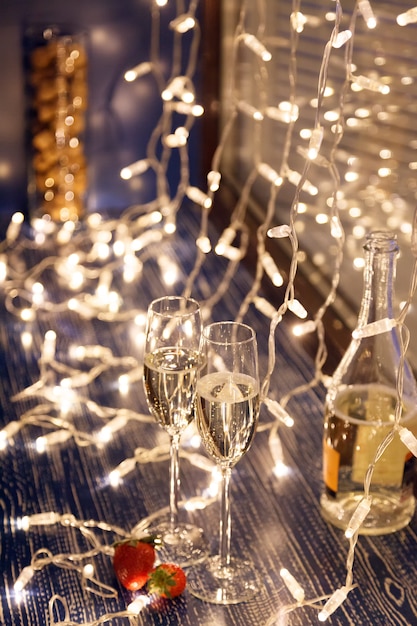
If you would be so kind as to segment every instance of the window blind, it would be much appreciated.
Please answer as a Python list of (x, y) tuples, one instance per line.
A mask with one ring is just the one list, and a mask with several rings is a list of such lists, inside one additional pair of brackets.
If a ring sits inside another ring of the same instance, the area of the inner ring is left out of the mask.
[[(398, 16), (413, 8), (412, 2), (384, 2), (374, 0), (369, 6), (376, 21), (376, 28), (369, 28), (365, 19), (363, 2), (359, 11), (356, 2), (267, 0), (253, 3), (228, 0), (222, 3), (222, 123), (224, 129), (232, 109), (237, 107), (237, 115), (225, 145), (222, 173), (236, 190), (241, 189), (257, 162), (267, 163), (274, 171), (280, 172), (286, 148), (288, 152), (287, 164), (291, 171), (301, 172), (306, 162), (306, 153), (318, 113), (317, 100), (324, 55), (335, 25), (337, 6), (343, 8), (338, 32), (353, 30), (350, 42), (339, 48), (331, 48), (324, 81), (326, 87), (319, 112), (319, 122), (323, 129), (323, 141), (319, 155), (327, 160), (333, 156), (340, 182), (337, 186), (337, 206), (346, 237), (338, 296), (340, 311), (345, 323), (352, 327), (356, 320), (361, 297), (363, 246), (366, 233), (377, 229), (393, 230), (397, 235), (401, 253), (398, 263), (396, 290), (398, 307), (408, 293), (412, 261), (410, 244), (417, 189), (417, 24), (399, 25)], [(307, 172), (314, 194), (302, 190), (296, 226), (300, 248), (300, 268), (325, 295), (333, 271), (335, 246), (329, 245), (329, 215), (335, 183), (327, 168), (318, 166), (313, 160)], [(274, 219), (276, 224), (287, 223), (295, 192), (294, 184), (285, 179), (277, 194)], [(251, 210), (260, 221), (265, 216), (271, 182), (259, 175), (251, 189)], [(247, 46), (236, 43), (236, 37), (245, 33), (253, 35), (271, 54), (271, 60), (264, 62)], [(289, 124), (278, 117), (288, 115), (289, 102), (295, 103), (298, 116), (293, 125), (288, 149)], [(344, 128), (340, 142), (335, 149), (336, 126), (341, 108)], [(417, 329), (416, 304), (407, 316), (407, 326)], [(409, 355), (417, 365), (417, 335), (412, 338)], [(358, 77), (367, 80), (372, 89), (362, 87), (354, 81)], [(294, 18), (298, 14), (299, 33), (293, 32)], [(261, 114), (254, 120), (253, 110)]]

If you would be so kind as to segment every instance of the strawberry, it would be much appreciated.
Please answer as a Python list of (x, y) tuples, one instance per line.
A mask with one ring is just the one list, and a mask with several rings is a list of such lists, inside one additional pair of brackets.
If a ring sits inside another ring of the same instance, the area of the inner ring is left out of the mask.
[(148, 583), (148, 589), (149, 593), (159, 595), (160, 597), (172, 599), (180, 595), (184, 590), (186, 586), (186, 577), (185, 573), (181, 567), (175, 564), (169, 563), (163, 563), (153, 569), (149, 576)]
[(154, 567), (155, 561), (155, 540), (152, 536), (139, 539), (132, 538), (116, 543), (114, 546), (113, 567), (117, 578), (122, 585), (129, 590), (133, 591), (142, 588), (146, 583), (148, 579), (148, 575)]

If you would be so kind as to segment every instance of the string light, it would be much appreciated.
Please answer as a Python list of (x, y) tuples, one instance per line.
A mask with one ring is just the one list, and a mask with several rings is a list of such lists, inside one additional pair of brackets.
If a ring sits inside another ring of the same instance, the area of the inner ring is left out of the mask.
[(24, 219), (24, 215), (19, 212), (13, 214), (8, 227), (6, 231), (6, 243), (10, 245), (11, 243), (15, 242), (18, 237), (19, 236)]
[(207, 175), (207, 180), (210, 191), (215, 192), (219, 189), (220, 185), (221, 178), (221, 174), (219, 171), (215, 171), (211, 170)]
[(298, 300), (294, 298), (292, 298), (288, 303), (288, 309), (292, 312), (299, 317), (303, 319), (307, 317), (308, 313), (304, 306)]
[(294, 420), (280, 403), (267, 397), (264, 399), (264, 403), (267, 408), (271, 413), (273, 415), (282, 423), (286, 426), (291, 428), (294, 424)]
[(399, 431), (399, 436), (401, 440), (412, 453), (417, 458), (417, 440), (413, 433), (409, 429), (402, 427)]
[(292, 331), (294, 336), (298, 337), (302, 337), (308, 334), (313, 332), (317, 330), (316, 322), (313, 320), (308, 320), (308, 321), (302, 324), (297, 324), (293, 326)]
[(319, 612), (318, 617), (319, 621), (323, 622), (327, 620), (341, 605), (345, 601), (349, 591), (347, 587), (343, 586), (335, 591), (326, 603), (323, 609)]
[(397, 23), (401, 26), (405, 26), (409, 24), (417, 22), (417, 7), (414, 7), (410, 9), (403, 13), (398, 15), (396, 19)]
[(35, 573), (35, 571), (32, 566), (25, 566), (21, 571), (14, 584), (14, 589), (18, 592), (23, 590), (29, 583), (32, 579)]
[(272, 55), (258, 39), (252, 34), (245, 33), (242, 37), (244, 44), (264, 61), (266, 62), (271, 60)]
[(314, 129), (311, 137), (309, 146), (308, 151), (308, 158), (312, 160), (316, 159), (320, 150), (323, 138), (324, 131), (323, 127), (319, 125)]
[[(176, 209), (183, 196), (173, 202), (163, 191), (156, 201), (145, 207), (131, 207), (113, 224), (95, 213), (86, 220), (87, 230), (80, 238), (74, 230), (59, 228), (44, 221), (34, 221), (36, 243), (44, 243), (51, 235), (59, 246), (68, 246), (68, 252), (55, 264), (35, 267), (25, 278), (33, 282), (28, 296), (26, 287), (28, 283), (21, 281), (10, 266), (8, 253), (16, 242), (22, 243), (22, 215), (13, 216), (1, 248), (7, 252), (0, 257), (0, 274), (9, 310), (29, 322), (43, 311), (71, 309), (87, 319), (95, 318), (110, 321), (121, 319), (143, 320), (143, 311), (120, 312), (122, 302), (111, 288), (114, 273), (123, 265), (137, 268), (126, 272), (125, 279), (129, 283), (144, 265), (136, 255), (158, 243), (175, 228)], [(56, 358), (56, 336), (52, 330), (46, 337), (40, 360), (41, 376), (38, 382), (19, 397), (41, 396), (55, 408), (65, 403), (84, 402), (80, 396), (68, 396), (67, 392), (86, 385), (111, 364), (100, 364), (86, 373), (59, 367)], [(289, 238), (292, 248), (293, 260), (283, 305), (278, 310), (254, 291), (251, 296), (254, 305), (271, 319), (271, 339), (286, 310), (297, 309), (304, 316), (306, 311), (293, 296), (292, 287), (296, 271), (297, 247), (294, 224), (299, 204), (298, 193), (302, 189), (315, 196), (318, 190), (306, 177), (309, 164), (300, 172), (290, 169), (285, 159), (280, 168), (286, 179), (296, 187), (289, 223), (267, 229), (268, 236), (274, 238)], [(251, 182), (259, 174), (270, 183), (270, 207), (274, 204), (283, 179), (275, 169), (258, 159), (237, 206), (232, 226), (224, 231), (214, 251), (237, 263), (244, 257), (247, 245), (247, 235), (243, 229), (244, 215)], [(34, 425), (57, 429), (37, 439), (45, 446), (62, 443), (72, 436), (81, 446), (93, 443), (86, 433), (80, 433), (69, 423), (34, 411), (15, 422), (10, 422), (0, 433), (0, 446), (13, 438), (24, 425)], [(161, 93), (165, 116), (171, 116), (173, 111), (187, 116), (203, 114), (203, 109), (195, 104), (195, 91), (191, 76), (173, 76)], [(291, 125), (298, 119), (299, 111), (292, 91), (290, 99), (274, 107), (256, 107), (235, 95), (230, 120), (232, 124), (238, 111), (261, 123), (265, 117)], [(208, 193), (190, 185), (187, 175), (181, 182), (181, 192), (202, 208), (203, 220), (213, 203), (212, 194), (218, 190), (222, 181), (219, 164), (230, 126), (227, 122), (207, 180)], [(88, 282), (94, 282), (93, 295), (79, 294), (63, 302), (51, 306), (40, 279), (43, 270), (55, 268), (60, 278), (71, 277), (70, 287), (76, 291)], [(298, 152), (318, 165), (326, 166), (334, 177), (337, 170), (334, 160), (327, 160), (319, 154), (323, 139), (324, 130), (318, 122), (322, 95), (326, 92), (324, 82), (319, 83), (316, 126), (309, 137), (308, 150)], [(104, 441), (126, 425), (128, 419), (145, 419), (140, 415), (124, 413), (86, 401), (87, 406), (99, 416), (110, 421), (100, 430)], [(136, 467), (136, 463), (165, 458), (166, 450), (151, 451), (137, 448), (133, 458), (124, 460), (111, 474), (109, 480), (116, 483)], [(173, 148), (185, 149), (188, 143), (189, 126), (185, 124), (163, 135), (166, 150)], [(376, 79), (349, 74), (352, 89), (366, 89), (383, 94), (389, 94), (389, 86)], [(325, 621), (344, 601), (350, 588), (346, 586), (336, 590), (319, 614), (319, 621)], [(353, 29), (339, 32), (341, 10), (338, 2), (334, 18), (335, 28), (329, 44), (334, 48), (340, 47), (353, 38)], [(246, 34), (233, 44), (238, 45), (241, 41), (263, 61), (269, 61), (272, 55), (256, 37)], [(193, 13), (185, 13), (170, 21), (170, 28), (181, 35), (199, 25)], [(285, 412), (283, 399), (280, 404), (265, 397), (265, 403), (278, 422), (291, 426), (294, 420)], [(122, 170), (121, 177), (125, 180), (145, 172), (151, 166), (147, 159), (141, 159)], [(295, 585), (295, 580), (284, 567), (280, 573), (298, 604), (304, 602), (304, 590)], [(332, 243), (341, 247), (344, 236), (341, 222), (337, 213), (330, 219), (331, 235), (336, 241)], [(370, 500), (366, 497), (357, 510), (357, 516), (352, 518), (350, 536), (354, 535), (366, 515)], [(259, 245), (259, 262), (274, 284), (275, 269), (271, 263), (272, 257)], [(361, 0), (357, 7), (370, 29), (377, 25), (369, 1)], [(127, 72), (126, 80), (134, 80), (154, 70), (153, 62), (145, 62)], [(300, 35), (309, 19), (300, 12), (293, 12), (290, 17), (291, 28)], [(282, 464), (282, 446), (276, 430), (272, 427), (270, 441), (271, 452)], [(399, 431), (400, 440), (415, 454), (417, 448), (416, 439), (410, 431), (401, 427)], [(396, 320), (385, 320), (380, 326), (361, 329), (365, 336), (387, 331), (396, 324)], [(196, 242), (197, 247), (205, 256), (211, 252), (210, 240), (203, 228)], [(129, 372), (120, 375), (118, 379), (127, 383), (142, 371), (136, 362), (127, 364)], [(404, 25), (417, 20), (417, 8), (397, 16), (397, 24)], [(298, 326), (306, 333), (320, 329), (321, 310), (315, 319)], [(89, 254), (84, 256), (71, 251), (82, 247), (82, 236), (94, 243)], [(89, 563), (76, 569), (83, 580), (94, 576), (94, 566)], [(210, 467), (195, 453), (187, 458), (196, 466), (210, 473)], [(48, 513), (38, 519), (39, 524), (52, 524), (56, 514)], [(320, 81), (325, 81), (329, 46), (324, 55)], [(339, 141), (343, 128), (339, 121), (333, 128), (335, 141)], [(417, 256), (416, 229), (415, 223), (412, 230), (412, 252)], [(20, 310), (15, 303), (23, 295), (31, 300)], [(21, 577), (20, 585), (28, 583), (33, 573), (29, 570)], [(50, 385), (50, 379), (59, 375), (63, 378), (60, 385)], [(197, 498), (194, 505), (203, 507), (208, 500)], [(269, 372), (273, 369), (273, 353), (270, 349)], [(96, 261), (103, 262), (100, 269), (90, 267)], [(289, 154), (291, 145), (287, 142), (283, 154)], [(112, 356), (107, 353), (94, 357), (106, 359)], [(272, 215), (269, 211), (264, 224), (269, 224)], [(157, 0), (156, 5), (162, 7), (167, 1)], [(208, 490), (214, 489), (215, 474)], [(144, 608), (139, 601), (138, 608), (137, 615)], [(241, 237), (240, 247), (232, 244)], [(51, 554), (45, 562), (54, 562)], [(76, 523), (67, 518), (68, 526)], [(337, 266), (333, 288), (337, 282)], [(46, 414), (52, 408), (46, 404)], [(289, 132), (286, 141), (292, 142)], [(161, 189), (165, 186), (160, 176)], [(65, 558), (60, 565), (67, 566)], [(77, 356), (84, 358), (81, 350)], [(35, 522), (25, 521), (29, 526)], [(34, 560), (40, 566), (41, 560)]]
[(269, 229), (267, 233), (268, 236), (272, 238), (283, 238), (291, 236), (292, 234), (291, 228), (287, 225), (285, 224), (283, 225), (277, 226)]
[(299, 114), (299, 109), (298, 105), (287, 102), (281, 102), (278, 107), (274, 107), (270, 106), (266, 107), (265, 111), (265, 115), (270, 118), (270, 119), (288, 124), (297, 121)]
[(307, 20), (304, 14), (298, 11), (297, 12), (293, 12), (290, 17), (291, 24), (293, 29), (298, 33), (299, 33), (303, 32), (305, 24), (306, 24)]
[(120, 173), (121, 178), (125, 180), (129, 180), (135, 175), (139, 175), (147, 171), (148, 167), (149, 167), (149, 163), (147, 159), (141, 159), (122, 169)]
[(378, 25), (376, 20), (369, 0), (358, 0), (358, 8), (362, 15), (366, 24), (369, 29), (373, 29)]
[(133, 82), (136, 78), (141, 77), (151, 72), (153, 67), (151, 62), (143, 62), (128, 70), (125, 72), (124, 77), (127, 82)]
[(396, 320), (391, 318), (385, 318), (355, 329), (352, 333), (352, 337), (355, 339), (359, 339), (376, 335), (388, 332), (394, 328), (397, 324)]
[(276, 308), (265, 298), (259, 296), (255, 296), (253, 301), (256, 308), (259, 311), (268, 318), (273, 319), (276, 314)]
[(128, 604), (127, 608), (128, 612), (134, 615), (139, 615), (147, 605), (149, 601), (146, 597), (147, 596), (137, 596), (132, 602)]
[(349, 30), (345, 30), (340, 32), (339, 32), (334, 40), (333, 39), (332, 46), (335, 48), (340, 48), (351, 39), (353, 33)]
[(170, 28), (176, 31), (181, 34), (183, 34), (194, 28), (196, 24), (195, 16), (188, 14), (184, 14), (179, 16), (173, 20), (169, 24)]
[(258, 167), (258, 173), (262, 176), (268, 181), (277, 186), (281, 186), (283, 178), (267, 163), (260, 163)]
[(261, 262), (267, 274), (271, 280), (274, 286), (278, 287), (283, 286), (284, 280), (276, 265), (274, 260), (271, 255), (266, 251), (261, 258)]
[(251, 118), (257, 121), (263, 121), (264, 117), (261, 111), (246, 101), (242, 100), (237, 103), (238, 110), (246, 115)]
[(186, 194), (188, 198), (197, 204), (207, 209), (212, 206), (212, 199), (206, 194), (198, 188), (193, 186), (189, 186), (186, 190)]
[(290, 591), (295, 600), (299, 603), (303, 602), (305, 595), (304, 590), (294, 577), (285, 567), (280, 570), (280, 575), (289, 591)]
[(390, 94), (390, 87), (387, 85), (379, 81), (363, 75), (356, 76), (352, 75), (351, 76), (352, 85), (360, 89), (367, 89), (371, 91), (378, 92), (384, 95)]
[(354, 512), (351, 518), (345, 531), (345, 536), (349, 538), (353, 537), (358, 531), (363, 522), (369, 513), (371, 508), (372, 501), (371, 497), (367, 496), (362, 499), (359, 503)]

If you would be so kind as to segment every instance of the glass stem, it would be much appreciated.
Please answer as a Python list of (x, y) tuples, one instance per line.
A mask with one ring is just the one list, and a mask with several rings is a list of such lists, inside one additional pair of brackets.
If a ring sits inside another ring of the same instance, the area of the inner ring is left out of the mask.
[(221, 504), (220, 527), (220, 567), (227, 567), (230, 563), (231, 526), (230, 486), (231, 470), (230, 466), (222, 469), (222, 485)]
[(180, 485), (179, 468), (179, 449), (180, 435), (172, 435), (170, 442), (170, 528), (171, 532), (174, 532), (178, 525), (178, 506)]

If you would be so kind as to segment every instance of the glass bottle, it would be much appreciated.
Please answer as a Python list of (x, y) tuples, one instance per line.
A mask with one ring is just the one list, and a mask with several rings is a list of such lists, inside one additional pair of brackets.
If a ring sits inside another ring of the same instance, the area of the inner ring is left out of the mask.
[(362, 534), (376, 535), (395, 531), (407, 525), (414, 513), (415, 501), (413, 492), (417, 466), (416, 459), (401, 441), (396, 426), (404, 426), (417, 436), (417, 385), (410, 367), (404, 360), (402, 404), (397, 403), (397, 375), (401, 361), (401, 342), (398, 329), (394, 323), (393, 298), (396, 261), (399, 250), (394, 233), (378, 231), (369, 234), (364, 247), (365, 252), (364, 289), (357, 325), (350, 344), (334, 374), (326, 395), (323, 444), (323, 470), (324, 488), (321, 499), (321, 509), (324, 519), (349, 533), (352, 528), (352, 516), (365, 495), (369, 512), (355, 530)]

